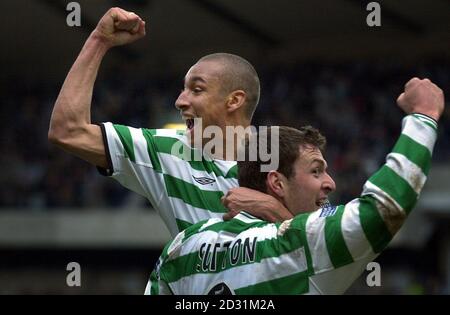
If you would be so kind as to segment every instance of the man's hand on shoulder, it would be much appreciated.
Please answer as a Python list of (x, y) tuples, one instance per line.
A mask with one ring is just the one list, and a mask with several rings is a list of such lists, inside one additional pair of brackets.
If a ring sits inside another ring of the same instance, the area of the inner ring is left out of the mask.
[(221, 200), (224, 205), (229, 211), (229, 212), (225, 214), (223, 218), (227, 220), (231, 219), (243, 210), (257, 217), (270, 222), (281, 222), (288, 219), (290, 219), (294, 216), (286, 209), (282, 203), (270, 195), (251, 189), (243, 187), (231, 188), (226, 195)]
[(133, 12), (129, 12), (120, 8), (115, 7), (110, 9), (101, 19), (91, 36), (100, 40), (106, 44), (108, 48), (128, 44), (133, 42), (145, 36), (145, 22), (137, 15)]
[(408, 81), (405, 86), (404, 92), (398, 97), (397, 102), (400, 108), (408, 114), (414, 113), (418, 113), (426, 115), (438, 121), (442, 114), (444, 109), (444, 95), (442, 90), (436, 85), (428, 79), (420, 79), (415, 77)]

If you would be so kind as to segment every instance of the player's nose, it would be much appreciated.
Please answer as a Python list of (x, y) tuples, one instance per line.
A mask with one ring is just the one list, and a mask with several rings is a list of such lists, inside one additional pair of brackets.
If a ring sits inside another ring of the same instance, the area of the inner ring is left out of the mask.
[(190, 104), (188, 100), (187, 94), (185, 90), (181, 91), (175, 103), (175, 107), (179, 110), (185, 110), (188, 106), (189, 108)]
[(332, 177), (327, 173), (325, 175), (326, 177), (322, 184), (323, 188), (326, 192), (328, 194), (335, 191), (336, 189), (336, 185)]

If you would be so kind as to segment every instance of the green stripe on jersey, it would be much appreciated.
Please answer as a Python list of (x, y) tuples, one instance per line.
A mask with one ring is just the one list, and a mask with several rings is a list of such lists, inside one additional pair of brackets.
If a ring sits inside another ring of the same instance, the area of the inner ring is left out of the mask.
[(114, 129), (115, 129), (124, 148), (125, 156), (129, 158), (132, 162), (135, 162), (135, 157), (133, 141), (130, 130), (129, 130), (127, 126), (119, 125), (113, 125)]
[(418, 196), (414, 190), (412, 189), (407, 181), (401, 177), (386, 165), (384, 165), (381, 169), (368, 179), (370, 182), (386, 193), (396, 201), (404, 210), (408, 214), (412, 209), (417, 201)]
[(235, 165), (234, 166), (230, 168), (225, 177), (226, 178), (238, 178), (238, 168), (237, 164)]
[(329, 256), (334, 268), (336, 268), (352, 263), (353, 259), (344, 239), (341, 227), (342, 221), (342, 217), (345, 207), (343, 206), (339, 206), (334, 215), (326, 217), (325, 228), (325, 239)]
[[(195, 234), (199, 231), (201, 227), (211, 219), (207, 220), (203, 220), (194, 224), (189, 222), (178, 219), (176, 219), (177, 221), (177, 226), (183, 230), (185, 230), (184, 233), (184, 237), (182, 241), (184, 242), (186, 240), (191, 236)], [(190, 228), (187, 230), (188, 226)]]
[(164, 279), (169, 284), (178, 280), (184, 277), (197, 273), (197, 266), (200, 266), (202, 262), (201, 262), (198, 251), (193, 252), (170, 260), (165, 260), (161, 266), (160, 272)]
[(403, 134), (402, 134), (396, 143), (392, 151), (393, 153), (397, 153), (401, 154), (405, 156), (412, 162), (422, 169), (423, 173), (427, 175), (430, 168), (431, 158), (431, 154), (429, 150), (424, 146), (418, 143), (408, 136)]
[(263, 282), (253, 285), (241, 288), (235, 290), (235, 294), (240, 295), (290, 295), (303, 294), (309, 292), (309, 280), (307, 270), (296, 274)]
[[(196, 160), (196, 155), (200, 154), (198, 150), (191, 148), (176, 138), (173, 138), (161, 136), (154, 136), (156, 146), (155, 149), (160, 153), (164, 153), (173, 155), (188, 162), (193, 169), (210, 173), (213, 173), (217, 176), (228, 178), (223, 173), (213, 161), (208, 161), (201, 156), (201, 161)], [(237, 171), (236, 174), (231, 173), (230, 175), (236, 175), (232, 178), (237, 178)], [(173, 149), (179, 146), (179, 150), (175, 150)]]
[(376, 202), (374, 198), (370, 196), (364, 196), (359, 199), (360, 204), (359, 207), (359, 213), (361, 225), (365, 235), (371, 245), (372, 249), (374, 253), (380, 253), (388, 244), (392, 238), (392, 236), (387, 227), (383, 219), (378, 211), (376, 206)]
[(148, 129), (142, 129), (143, 135), (146, 140), (147, 143), (148, 153), (150, 159), (154, 170), (158, 172), (162, 172), (162, 169), (160, 161), (156, 153), (156, 145), (154, 139), (154, 133), (152, 133), (152, 130)]
[(219, 213), (224, 213), (228, 211), (222, 204), (220, 199), (224, 195), (222, 191), (211, 191), (203, 190), (192, 184), (167, 174), (163, 175), (168, 196), (178, 198), (182, 200), (186, 203), (198, 208), (206, 209), (212, 212)]
[(300, 240), (304, 247), (308, 268), (308, 273), (309, 275), (313, 275), (315, 274), (310, 250), (307, 239), (306, 230), (306, 223), (311, 213), (304, 213), (296, 216), (293, 220), (291, 224), (290, 228), (295, 229), (299, 234)]
[(177, 218), (175, 219), (176, 221), (177, 227), (180, 232), (184, 230), (193, 225), (194, 224)]
[(150, 276), (150, 280), (151, 284), (150, 293), (152, 295), (158, 295), (159, 293), (159, 282), (157, 278), (155, 270), (153, 270)]

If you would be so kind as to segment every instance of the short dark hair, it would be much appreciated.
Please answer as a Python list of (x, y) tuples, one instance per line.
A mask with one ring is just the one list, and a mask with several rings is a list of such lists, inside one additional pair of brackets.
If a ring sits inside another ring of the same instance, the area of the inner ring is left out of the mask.
[[(283, 126), (278, 126), (279, 143), (278, 148), (272, 148), (271, 143), (271, 135), (274, 131), (274, 127), (268, 128), (266, 135), (260, 133), (251, 135), (252, 139), (246, 139), (243, 149), (245, 153), (245, 159), (237, 162), (238, 166), (238, 178), (240, 186), (257, 190), (265, 193), (267, 192), (266, 181), (268, 172), (263, 172), (260, 166), (268, 162), (263, 162), (260, 158), (260, 154), (255, 154), (260, 152), (260, 144), (266, 146), (265, 150), (269, 155), (273, 149), (279, 149), (279, 164), (276, 170), (288, 178), (288, 179), (295, 175), (294, 168), (294, 163), (299, 157), (300, 146), (311, 145), (318, 148), (323, 153), (326, 146), (326, 139), (317, 129), (310, 126), (304, 126), (299, 129)], [(253, 147), (249, 145), (249, 141), (256, 141), (257, 145)], [(257, 161), (251, 161), (249, 157), (257, 157)], [(256, 149), (258, 152), (252, 152), (252, 150)]]
[(258, 75), (251, 63), (239, 56), (227, 53), (216, 53), (207, 55), (198, 60), (198, 62), (205, 61), (217, 61), (223, 64), (224, 71), (222, 75), (221, 74), (222, 88), (226, 94), (240, 89), (246, 92), (246, 96), (245, 113), (249, 119), (251, 119), (259, 101), (260, 95), (260, 83)]

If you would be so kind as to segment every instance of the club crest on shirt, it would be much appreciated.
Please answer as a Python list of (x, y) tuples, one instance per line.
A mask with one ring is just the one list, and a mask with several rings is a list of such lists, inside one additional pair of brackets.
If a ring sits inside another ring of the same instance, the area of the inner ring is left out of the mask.
[(322, 208), (321, 213), (319, 217), (325, 217), (332, 216), (336, 213), (337, 207), (335, 206), (327, 205)]

